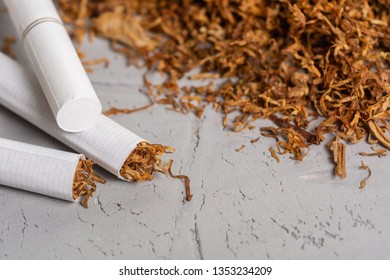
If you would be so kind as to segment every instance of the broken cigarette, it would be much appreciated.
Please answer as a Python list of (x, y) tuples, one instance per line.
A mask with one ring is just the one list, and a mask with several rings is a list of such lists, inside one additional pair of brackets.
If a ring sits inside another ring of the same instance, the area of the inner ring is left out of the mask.
[[(39, 84), (33, 74), (13, 60), (2, 53), (0, 53), (0, 89), (0, 104), (7, 108), (76, 151), (85, 155), (99, 165), (119, 178), (129, 180), (136, 179), (129, 175), (124, 176), (126, 173), (120, 170), (131, 164), (126, 161), (130, 155), (141, 157), (141, 154), (133, 153), (139, 143), (146, 143), (145, 140), (103, 115), (99, 115), (95, 124), (90, 128), (81, 132), (75, 133), (71, 133), (64, 131), (57, 126), (46, 101)], [(164, 146), (158, 145), (160, 153), (164, 151)]]
[(0, 185), (4, 185), (69, 201), (77, 201), (82, 196), (84, 196), (83, 205), (87, 207), (88, 198), (93, 195), (96, 189), (95, 182), (99, 182), (104, 183), (104, 180), (94, 175), (92, 168), (93, 163), (80, 154), (56, 150), (6, 139), (0, 137)]
[(35, 73), (41, 85), (59, 127), (64, 130), (70, 132), (78, 132), (91, 127), (100, 116), (102, 108), (97, 96), (80, 61), (53, 3), (49, 0), (4, 0), (5, 3), (31, 62)]

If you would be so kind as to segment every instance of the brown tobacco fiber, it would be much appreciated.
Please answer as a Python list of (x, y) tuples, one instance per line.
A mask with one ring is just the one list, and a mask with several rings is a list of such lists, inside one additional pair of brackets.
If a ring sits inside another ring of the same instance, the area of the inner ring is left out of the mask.
[(368, 173), (367, 177), (363, 179), (360, 183), (360, 188), (365, 188), (366, 186), (366, 182), (369, 178), (370, 177), (372, 172), (371, 172), (370, 168), (366, 165), (365, 165), (363, 161), (361, 161), (361, 166), (359, 168), (363, 170), (366, 170)]
[(335, 175), (339, 177), (344, 178), (347, 176), (346, 167), (346, 146), (344, 143), (340, 143), (339, 141), (339, 137), (335, 137), (328, 145), (329, 150), (333, 153), (333, 160), (336, 166), (335, 167)]
[(120, 175), (127, 180), (135, 181), (139, 181), (152, 180), (154, 177), (153, 172), (159, 172), (164, 174), (168, 174), (174, 178), (181, 179), (184, 183), (186, 195), (186, 200), (189, 201), (193, 198), (190, 190), (190, 180), (187, 176), (183, 175), (173, 175), (171, 171), (172, 160), (169, 161), (167, 165), (163, 167), (161, 158), (162, 154), (174, 152), (173, 148), (168, 146), (164, 146), (159, 144), (151, 144), (147, 142), (140, 142), (137, 146), (129, 156), (120, 171)]
[(103, 64), (103, 65), (106, 69), (109, 65), (109, 61), (108, 58), (104, 58), (106, 57), (90, 60), (88, 60), (86, 59), (87, 55), (83, 52), (81, 50), (77, 50), (77, 53), (87, 73), (93, 73), (93, 69), (90, 67), (93, 66)]
[(280, 159), (276, 153), (276, 151), (272, 148), (274, 147), (270, 147), (269, 150), (272, 157), (279, 163), (280, 161)]
[(82, 195), (83, 197), (81, 204), (86, 208), (88, 208), (88, 201), (90, 197), (92, 197), (96, 190), (96, 183), (101, 183), (103, 184), (107, 182), (102, 178), (96, 175), (93, 169), (94, 162), (90, 160), (80, 159), (77, 167), (74, 179), (72, 191), (74, 200), (79, 199)]
[(152, 104), (148, 104), (148, 105), (133, 109), (124, 109), (112, 108), (104, 112), (104, 115), (108, 116), (112, 115), (123, 114), (128, 114), (140, 111), (145, 110), (149, 108), (154, 105), (153, 102)]
[[(376, 139), (385, 149), (390, 149), (390, 140), (388, 134), (390, 126), (390, 23), (390, 0), (331, 0), (304, 1), (220, 0), (152, 0), (148, 1), (136, 0), (129, 1), (121, 0), (59, 0), (64, 21), (69, 24), (75, 38), (80, 42), (85, 31), (92, 31), (97, 35), (111, 40), (113, 49), (126, 55), (130, 62), (141, 56), (149, 71), (158, 71), (166, 75), (166, 81), (159, 85), (151, 85), (145, 77), (146, 87), (156, 103), (166, 105), (172, 110), (183, 113), (193, 112), (200, 118), (207, 103), (222, 114), (222, 124), (236, 132), (253, 128), (253, 121), (259, 118), (270, 118), (279, 127), (262, 129), (262, 133), (276, 139), (279, 154), (291, 153), (294, 159), (302, 160), (311, 144), (324, 142), (324, 134), (331, 133), (348, 143), (356, 143), (366, 138), (370, 144)], [(195, 67), (201, 71), (191, 79), (206, 79), (225, 78), (226, 82), (217, 87), (212, 83), (208, 86), (180, 88), (177, 81)], [(334, 143), (337, 164), (344, 164), (345, 143)], [(309, 131), (309, 124), (320, 117), (318, 125)], [(342, 166), (338, 165), (338, 176), (345, 176)]]
[(241, 152), (244, 148), (245, 149), (246, 146), (244, 145), (242, 145), (234, 150), (237, 152)]
[(372, 153), (362, 152), (359, 153), (359, 155), (366, 156), (375, 156), (382, 157), (387, 155), (387, 150), (382, 148), (378, 148), (378, 147), (373, 146), (370, 148), (374, 151)]

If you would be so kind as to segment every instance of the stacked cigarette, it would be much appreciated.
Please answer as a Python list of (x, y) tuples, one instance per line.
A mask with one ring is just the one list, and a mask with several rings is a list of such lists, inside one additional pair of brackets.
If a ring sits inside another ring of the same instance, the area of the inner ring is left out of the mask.
[(51, 0), (4, 0), (5, 3), (21, 40), (45, 95), (51, 108), (59, 127), (66, 131), (75, 132), (81, 131), (90, 127), (94, 124), (101, 113), (101, 105), (83, 67), (59, 16)]
[(76, 201), (84, 194), (83, 205), (87, 207), (88, 198), (95, 192), (96, 188), (95, 182), (105, 182), (101, 178), (97, 177), (92, 170), (92, 165), (90, 161), (87, 161), (83, 155), (36, 146), (6, 139), (0, 138), (0, 185), (4, 185), (37, 193), (70, 201)]

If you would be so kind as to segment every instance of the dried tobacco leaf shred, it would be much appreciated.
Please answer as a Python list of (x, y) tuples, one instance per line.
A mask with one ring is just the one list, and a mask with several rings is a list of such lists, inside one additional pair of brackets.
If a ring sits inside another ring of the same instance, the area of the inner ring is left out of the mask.
[(335, 171), (336, 176), (343, 178), (347, 177), (346, 168), (346, 146), (344, 143), (340, 143), (339, 141), (339, 137), (337, 136), (328, 144), (328, 148), (332, 151), (334, 163), (336, 164)]
[(269, 117), (278, 127), (287, 128), (292, 128), (304, 138), (305, 138), (306, 143), (310, 144), (318, 142), (317, 137), (309, 132), (293, 124), (291, 124), (281, 119), (274, 115), (270, 115)]
[[(259, 118), (271, 118), (279, 128), (267, 128), (261, 132), (276, 139), (278, 153), (291, 153), (294, 159), (302, 160), (308, 147), (325, 140), (324, 134), (331, 133), (350, 143), (357, 143), (367, 136), (367, 142), (372, 143), (375, 139), (386, 148), (390, 150), (390, 140), (386, 134), (390, 128), (390, 51), (390, 4), (388, 0), (322, 1), (303, 1), (281, 0), (277, 1), (201, 0), (152, 0), (148, 1), (136, 0), (59, 0), (64, 22), (68, 23), (76, 40), (81, 41), (82, 32), (93, 32), (112, 41), (113, 49), (126, 55), (131, 63), (141, 56), (148, 70), (164, 73), (168, 80), (159, 85), (151, 85), (145, 77), (145, 84), (156, 103), (166, 105), (172, 110), (182, 113), (194, 112), (200, 118), (206, 104), (210, 104), (223, 115), (223, 126), (236, 132), (253, 128), (253, 121)], [(219, 86), (193, 86), (189, 88), (179, 88), (178, 80), (191, 70), (198, 67), (201, 71), (191, 79), (225, 78), (226, 82)], [(336, 160), (341, 161), (345, 147), (344, 143), (334, 143)], [(307, 130), (311, 121), (320, 118), (321, 122), (311, 132)], [(338, 175), (346, 176), (341, 164)]]
[(153, 103), (138, 108), (132, 109), (119, 109), (114, 107), (102, 113), (107, 116), (121, 114), (128, 114), (136, 112), (145, 110), (149, 108), (155, 104)]
[[(306, 155), (308, 150), (306, 151), (304, 150), (309, 148), (309, 144), (306, 143), (305, 138), (301, 134), (297, 132), (292, 128), (282, 128), (266, 127), (261, 128), (262, 133), (261, 134), (266, 137), (272, 137), (277, 141), (276, 145), (277, 149), (280, 154), (285, 154), (289, 153), (293, 154), (293, 159), (299, 160), (303, 160), (304, 156)], [(279, 137), (283, 137), (284, 141), (280, 140)]]
[(74, 200), (79, 199), (82, 195), (83, 197), (81, 204), (86, 208), (88, 208), (88, 201), (90, 197), (92, 197), (96, 190), (96, 183), (101, 183), (103, 184), (107, 182), (102, 178), (95, 174), (93, 169), (94, 161), (90, 160), (83, 159), (81, 158), (78, 163), (74, 179), (72, 190)]
[(378, 125), (375, 121), (370, 120), (369, 122), (368, 120), (368, 125), (371, 131), (371, 132), (381, 144), (385, 147), (390, 150), (390, 138), (387, 137), (383, 131)]
[(92, 73), (94, 72), (92, 68), (89, 66), (93, 66), (103, 64), (103, 65), (106, 69), (108, 67), (110, 62), (108, 58), (104, 57), (96, 59), (88, 60), (86, 59), (87, 55), (79, 49), (76, 49), (77, 53), (87, 73)]
[(162, 172), (162, 162), (160, 157), (165, 153), (169, 153), (174, 151), (174, 149), (168, 146), (164, 146), (159, 144), (151, 144), (147, 142), (140, 142), (137, 146), (128, 157), (126, 161), (122, 167), (120, 171), (120, 175), (127, 180), (136, 181), (152, 180), (154, 178), (153, 173), (157, 171), (158, 172)]
[(124, 179), (132, 181), (139, 181), (152, 180), (154, 177), (153, 173), (156, 172), (167, 174), (167, 173), (173, 178), (177, 178), (182, 180), (184, 184), (186, 192), (186, 198), (189, 202), (192, 197), (190, 190), (190, 180), (187, 176), (183, 175), (172, 175), (171, 166), (174, 160), (170, 160), (165, 168), (162, 165), (162, 161), (160, 157), (161, 156), (166, 153), (170, 153), (175, 151), (172, 147), (160, 145), (161, 144), (151, 144), (144, 141), (137, 144), (137, 146), (128, 157), (120, 170), (120, 174)]
[(363, 179), (360, 183), (360, 188), (365, 188), (366, 186), (366, 182), (369, 178), (371, 176), (371, 172), (370, 168), (366, 165), (365, 165), (363, 161), (361, 161), (361, 167), (360, 165), (359, 169), (366, 170), (368, 173), (367, 177)]
[(186, 199), (187, 201), (191, 201), (193, 196), (191, 193), (190, 186), (190, 180), (188, 176), (182, 175), (173, 175), (171, 169), (171, 165), (172, 167), (173, 160), (170, 160), (164, 169), (167, 170), (169, 175), (173, 178), (179, 179), (183, 181), (185, 188), (186, 195)]
[(364, 152), (360, 152), (359, 155), (366, 156), (376, 156), (381, 157), (386, 156), (388, 152), (387, 151), (386, 149), (381, 148), (373, 146), (371, 146), (371, 149), (375, 152), (370, 153)]
[(274, 147), (270, 147), (269, 150), (270, 153), (273, 158), (275, 158), (275, 159), (279, 164), (280, 160), (280, 159), (276, 153), (276, 151), (272, 148)]
[(234, 150), (237, 152), (241, 152), (246, 146), (245, 145), (242, 145)]

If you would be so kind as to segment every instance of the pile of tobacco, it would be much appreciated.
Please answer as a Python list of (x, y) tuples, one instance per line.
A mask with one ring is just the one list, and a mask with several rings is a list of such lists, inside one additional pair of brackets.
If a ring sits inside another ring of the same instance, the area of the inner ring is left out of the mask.
[[(145, 84), (154, 103), (167, 105), (171, 109), (183, 113), (192, 112), (200, 117), (206, 105), (210, 104), (223, 115), (223, 126), (236, 132), (254, 128), (253, 121), (260, 118), (269, 118), (276, 126), (261, 128), (262, 134), (276, 139), (278, 154), (291, 153), (295, 159), (302, 160), (309, 146), (324, 141), (326, 132), (336, 137), (327, 145), (334, 155), (336, 175), (345, 177), (345, 142), (356, 143), (363, 139), (373, 145), (373, 153), (361, 153), (367, 155), (385, 156), (390, 146), (389, 132), (390, 128), (390, 0), (343, 0), (319, 1), (213, 0), (60, 0), (59, 5), (63, 18), (75, 40), (81, 43), (83, 36), (88, 33), (91, 39), (96, 35), (111, 40), (113, 49), (128, 56), (130, 64), (141, 57), (149, 71), (158, 71), (166, 76), (165, 83), (153, 86), (145, 77)], [(193, 75), (188, 79), (204, 79), (210, 82), (208, 86), (179, 88), (177, 81), (190, 71), (197, 68), (201, 70), (199, 74)], [(217, 87), (212, 81), (223, 77), (226, 81)], [(277, 158), (275, 150), (271, 149), (273, 156)], [(315, 126), (309, 126), (316, 119)], [(366, 166), (362, 162), (362, 168), (367, 170)]]

